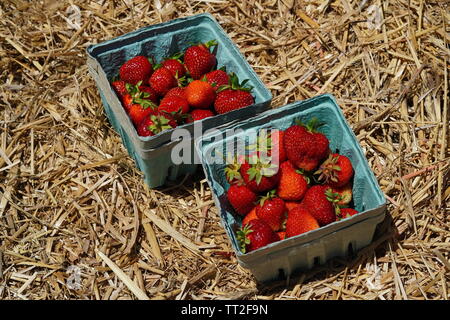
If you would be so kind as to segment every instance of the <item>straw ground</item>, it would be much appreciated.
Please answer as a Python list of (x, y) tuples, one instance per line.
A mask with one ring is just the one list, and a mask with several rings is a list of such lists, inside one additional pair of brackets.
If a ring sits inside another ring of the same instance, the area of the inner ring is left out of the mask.
[[(229, 1), (215, 0), (181, 1), (79, 0), (67, 1), (45, 0), (39, 1), (7, 0), (0, 3), (0, 96), (0, 299), (370, 299), (448, 299), (450, 278), (449, 183), (449, 110), (450, 24), (448, 2), (439, 0), (337, 1), (301, 1), (287, 0)], [(207, 11), (214, 15), (273, 94), (273, 107), (329, 92), (336, 96), (348, 121), (352, 126), (388, 201), (388, 218), (378, 230), (373, 244), (351, 259), (341, 259), (292, 278), (289, 285), (259, 286), (249, 272), (238, 265), (222, 228), (207, 185), (200, 174), (171, 187), (150, 190), (144, 185), (142, 177), (105, 117), (97, 89), (87, 70), (85, 50), (88, 45), (106, 40), (144, 26)]]

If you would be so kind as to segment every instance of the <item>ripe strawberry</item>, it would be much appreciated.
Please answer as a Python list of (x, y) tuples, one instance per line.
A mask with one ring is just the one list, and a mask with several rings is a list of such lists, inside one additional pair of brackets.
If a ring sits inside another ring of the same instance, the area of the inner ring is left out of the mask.
[(237, 232), (237, 239), (240, 245), (240, 250), (244, 253), (250, 252), (263, 247), (269, 244), (279, 240), (279, 236), (263, 221), (259, 219), (252, 220), (246, 225)]
[(146, 84), (153, 71), (153, 67), (152, 64), (147, 57), (143, 56), (137, 56), (132, 58), (127, 61), (120, 67), (119, 72), (120, 79), (126, 82), (134, 85), (141, 81)]
[(168, 129), (175, 128), (178, 124), (169, 116), (156, 112), (147, 116), (137, 127), (137, 131), (140, 136), (152, 136), (157, 134), (163, 131)]
[(314, 230), (319, 228), (319, 223), (309, 211), (304, 208), (298, 207), (289, 211), (288, 218), (286, 224), (286, 236), (287, 238), (291, 237), (310, 231)]
[(245, 183), (249, 188), (255, 192), (264, 192), (269, 190), (274, 189), (279, 181), (279, 169), (277, 165), (274, 165), (260, 158), (254, 155), (249, 158), (249, 161), (245, 161), (241, 164), (240, 169), (240, 173)]
[(248, 80), (244, 80), (240, 85), (238, 78), (233, 72), (230, 76), (230, 85), (221, 87), (214, 102), (214, 107), (217, 113), (220, 114), (243, 108), (253, 104), (254, 102), (254, 98), (250, 92), (253, 87), (245, 87), (245, 85)]
[(126, 82), (122, 80), (115, 80), (117, 81), (113, 81), (111, 84), (113, 88), (117, 94), (119, 98), (119, 99), (123, 99), (123, 98), (128, 92), (126, 88)]
[(162, 112), (171, 113), (178, 113), (185, 114), (189, 112), (189, 105), (187, 101), (187, 100), (177, 96), (173, 96), (169, 97), (165, 96), (161, 101), (159, 107), (158, 106), (158, 111)]
[(216, 94), (212, 86), (208, 82), (200, 80), (193, 80), (185, 89), (185, 94), (188, 102), (190, 106), (194, 108), (207, 109), (213, 104), (216, 96)]
[(275, 231), (279, 231), (282, 227), (282, 223), (284, 219), (285, 214), (287, 211), (284, 201), (280, 198), (275, 195), (275, 189), (265, 196), (261, 197), (258, 205), (256, 205), (256, 214), (259, 219), (263, 220)]
[(168, 91), (164, 97), (165, 98), (171, 97), (172, 96), (176, 96), (180, 97), (184, 99), (187, 99), (185, 93), (185, 88), (183, 87), (174, 87)]
[(177, 80), (173, 75), (170, 70), (164, 67), (162, 67), (154, 71), (149, 80), (149, 82), (150, 86), (154, 89), (159, 96), (163, 96), (172, 88), (176, 87), (178, 84)]
[(286, 237), (286, 232), (284, 231), (280, 231), (276, 233), (278, 236), (280, 240), (284, 240)]
[(142, 85), (138, 87), (139, 91), (142, 93), (141, 98), (153, 102), (154, 104), (158, 104), (159, 103), (159, 99), (158, 95), (155, 90), (148, 86), (147, 86)]
[(154, 113), (155, 113), (155, 109), (152, 106), (151, 102), (150, 102), (146, 100), (141, 100), (137, 103), (134, 103), (129, 106), (128, 114), (131, 120), (135, 126), (138, 126), (145, 118)]
[(242, 227), (243, 227), (250, 222), (250, 221), (254, 219), (258, 219), (258, 216), (256, 214), (256, 207), (254, 207), (250, 212), (246, 214), (242, 221)]
[(212, 70), (216, 64), (217, 60), (214, 54), (210, 52), (209, 48), (218, 44), (214, 39), (203, 44), (195, 45), (190, 47), (186, 49), (184, 56), (184, 60), (185, 66), (194, 80), (198, 80), (205, 74)]
[(259, 130), (257, 139), (256, 143), (249, 146), (250, 150), (266, 155), (270, 157), (272, 162), (281, 163), (287, 160), (287, 159), (283, 142), (284, 131), (277, 129), (263, 129)]
[(358, 211), (352, 208), (341, 208), (337, 210), (338, 220), (340, 220), (351, 217), (352, 216), (359, 213)]
[(314, 174), (319, 174), (318, 180), (324, 182), (332, 187), (341, 187), (348, 184), (353, 176), (353, 168), (350, 159), (346, 156), (335, 153), (333, 153), (321, 164), (319, 168)]
[(311, 214), (318, 222), (320, 226), (323, 226), (333, 222), (336, 220), (335, 205), (334, 207), (333, 199), (329, 199), (326, 194), (327, 190), (332, 190), (326, 186), (320, 185), (315, 185), (308, 189), (302, 201)]
[(214, 89), (215, 90), (219, 89), (219, 87), (230, 84), (229, 83), (229, 77), (225, 70), (219, 69), (218, 70), (214, 70), (210, 72), (209, 72), (205, 75), (206, 79), (206, 80)]
[(344, 206), (349, 204), (351, 202), (352, 198), (352, 183), (348, 183), (342, 187), (337, 188), (326, 185), (327, 186), (331, 188), (331, 192), (329, 192), (329, 197), (333, 198), (336, 205), (340, 206)]
[(128, 93), (124, 95), (122, 99), (122, 105), (126, 111), (128, 113), (129, 113), (130, 107), (134, 104), (132, 95)]
[(178, 53), (178, 54), (164, 60), (161, 65), (171, 71), (171, 72), (175, 78), (179, 79), (185, 76), (186, 72), (185, 66), (180, 60), (183, 54), (182, 53)]
[(295, 208), (300, 207), (304, 207), (304, 206), (303, 202), (289, 201), (285, 201), (286, 209), (287, 207), (288, 212)]
[(279, 197), (285, 200), (298, 201), (302, 200), (309, 186), (309, 179), (305, 178), (303, 174), (299, 173), (290, 161), (284, 161), (280, 166), (280, 179), (277, 190), (277, 193)]
[(189, 123), (207, 118), (216, 115), (211, 110), (205, 109), (195, 109), (190, 112), (190, 116), (191, 116), (187, 121), (187, 123)]
[(314, 170), (329, 153), (329, 141), (324, 134), (315, 131), (318, 126), (317, 119), (314, 117), (306, 127), (301, 124), (294, 125), (285, 130), (283, 140), (287, 158), (295, 165), (299, 168), (308, 171)]
[(227, 198), (231, 205), (235, 210), (238, 214), (244, 216), (253, 209), (257, 200), (257, 196), (254, 192), (244, 185), (236, 184), (232, 184), (227, 192)]

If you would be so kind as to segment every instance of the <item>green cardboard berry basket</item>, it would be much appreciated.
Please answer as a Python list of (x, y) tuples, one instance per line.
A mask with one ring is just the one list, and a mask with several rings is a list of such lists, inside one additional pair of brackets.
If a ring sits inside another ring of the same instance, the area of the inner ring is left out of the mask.
[(198, 166), (195, 162), (194, 138), (189, 139), (192, 156), (191, 160), (177, 165), (172, 161), (171, 152), (181, 140), (172, 136), (174, 129), (168, 130), (152, 137), (139, 137), (131, 121), (121, 105), (120, 101), (110, 84), (113, 77), (117, 74), (120, 67), (127, 60), (137, 55), (144, 55), (152, 57), (157, 63), (163, 58), (184, 50), (192, 44), (206, 42), (215, 38), (218, 43), (215, 50), (219, 68), (225, 66), (227, 71), (236, 73), (240, 80), (249, 79), (248, 84), (254, 87), (252, 91), (256, 104), (224, 114), (215, 116), (178, 127), (186, 129), (192, 138), (195, 130), (198, 135), (211, 128), (217, 128), (229, 125), (238, 120), (248, 118), (267, 110), (270, 106), (272, 95), (246, 61), (235, 45), (211, 14), (205, 13), (198, 15), (177, 19), (163, 23), (149, 26), (87, 48), (87, 62), (90, 74), (94, 79), (101, 97), (105, 112), (112, 126), (120, 136), (131, 157), (135, 160), (138, 167), (144, 174), (144, 178), (149, 187), (158, 187), (185, 174), (194, 172)]
[[(253, 273), (257, 280), (264, 282), (289, 277), (295, 270), (307, 270), (318, 264), (322, 264), (334, 257), (347, 255), (350, 251), (355, 252), (371, 243), (377, 225), (385, 218), (386, 200), (355, 136), (333, 96), (325, 94), (307, 100), (295, 102), (279, 108), (267, 111), (255, 117), (243, 120), (226, 129), (196, 139), (196, 149), (199, 154), (207, 180), (212, 190), (215, 203), (219, 211), (222, 224), (230, 241), (239, 263)], [(235, 231), (242, 224), (242, 218), (235, 215), (226, 198), (226, 191), (229, 186), (224, 174), (225, 164), (215, 163), (211, 160), (217, 153), (224, 154), (236, 150), (237, 140), (244, 141), (249, 140), (250, 130), (275, 128), (284, 130), (294, 124), (297, 118), (304, 123), (315, 117), (325, 124), (318, 130), (326, 135), (330, 142), (330, 150), (346, 155), (351, 161), (355, 172), (353, 180), (353, 205), (360, 213), (349, 218), (337, 221), (315, 230), (271, 244), (263, 248), (244, 254), (240, 251)]]

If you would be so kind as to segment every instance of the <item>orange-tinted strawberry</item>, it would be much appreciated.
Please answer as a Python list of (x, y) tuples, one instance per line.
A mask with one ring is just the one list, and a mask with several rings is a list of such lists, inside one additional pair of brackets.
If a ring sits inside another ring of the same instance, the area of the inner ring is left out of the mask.
[(200, 80), (193, 80), (185, 89), (185, 94), (188, 102), (190, 106), (194, 108), (207, 109), (211, 107), (215, 100), (216, 94), (212, 86), (208, 82)]
[(153, 66), (147, 57), (143, 56), (137, 56), (132, 58), (127, 61), (120, 67), (119, 72), (120, 79), (126, 82), (134, 85), (141, 81), (146, 84), (153, 71)]
[(285, 201), (285, 204), (288, 211), (290, 211), (295, 208), (297, 207), (301, 207), (304, 206), (302, 202), (290, 201)]
[(190, 116), (187, 121), (187, 123), (189, 123), (211, 117), (215, 115), (211, 110), (205, 109), (195, 109), (190, 112)]
[(352, 208), (340, 208), (337, 210), (338, 220), (339, 220), (347, 218), (359, 213), (358, 211)]
[(168, 91), (164, 97), (166, 98), (174, 96), (176, 96), (180, 97), (184, 99), (187, 99), (185, 93), (185, 88), (183, 87), (174, 87)]
[(130, 108), (134, 103), (133, 98), (131, 94), (127, 93), (122, 98), (122, 105), (128, 114)]
[(277, 232), (277, 234), (280, 240), (284, 240), (286, 237), (286, 232), (284, 231), (281, 231)]
[(263, 221), (259, 219), (252, 220), (237, 232), (237, 239), (240, 245), (240, 248), (243, 253), (247, 253), (263, 247), (269, 244), (279, 240), (279, 236), (271, 229), (269, 225)]
[(137, 126), (137, 131), (140, 136), (152, 136), (157, 134), (165, 130), (171, 129), (176, 127), (178, 123), (168, 115), (156, 112), (148, 116)]
[(286, 236), (287, 238), (291, 237), (310, 231), (314, 230), (319, 228), (319, 223), (309, 211), (304, 208), (298, 207), (291, 210), (288, 214), (288, 218), (286, 224)]
[(333, 187), (341, 187), (349, 183), (353, 175), (353, 167), (349, 158), (343, 155), (333, 153), (321, 164), (319, 168), (315, 173), (319, 175), (318, 180), (323, 182)]
[(159, 96), (163, 96), (172, 88), (176, 87), (178, 84), (177, 79), (175, 78), (170, 70), (164, 67), (161, 67), (153, 72), (149, 80), (149, 84), (156, 92)]
[(254, 219), (258, 219), (258, 216), (256, 214), (256, 205), (250, 212), (246, 214), (242, 221), (242, 227), (243, 227), (247, 224), (252, 220)]
[(316, 185), (309, 188), (306, 193), (302, 202), (306, 207), (311, 214), (318, 222), (320, 226), (323, 226), (336, 221), (335, 204), (334, 206), (333, 200), (328, 198), (326, 194), (328, 189), (329, 192), (331, 189), (325, 186), (321, 185)]
[(212, 40), (203, 44), (195, 45), (190, 47), (186, 49), (184, 56), (184, 61), (186, 69), (188, 70), (192, 78), (196, 80), (200, 79), (203, 75), (209, 72), (213, 69), (216, 64), (217, 60), (214, 54), (211, 53), (209, 48), (215, 45), (217, 45), (217, 41)]
[(126, 88), (126, 82), (122, 80), (115, 80), (117, 81), (113, 81), (111, 84), (114, 90), (117, 94), (120, 100), (121, 99), (128, 93), (128, 92)]
[(217, 113), (220, 114), (243, 108), (253, 104), (254, 102), (254, 98), (251, 93), (252, 87), (247, 87), (246, 84), (248, 80), (244, 80), (241, 84), (238, 78), (234, 73), (230, 73), (230, 85), (226, 86), (222, 86), (218, 91), (217, 96), (214, 102), (214, 107)]
[(284, 201), (280, 198), (275, 195), (275, 191), (273, 190), (266, 195), (260, 198), (259, 202), (256, 206), (256, 214), (258, 218), (265, 221), (274, 231), (278, 231), (282, 228), (282, 224), (287, 210)]
[(210, 72), (209, 72), (205, 75), (206, 79), (206, 80), (214, 89), (215, 90), (219, 89), (221, 86), (228, 85), (229, 83), (229, 77), (225, 70), (217, 69), (219, 70), (214, 70)]
[(253, 154), (248, 161), (243, 162), (240, 167), (240, 173), (245, 183), (249, 188), (255, 192), (264, 192), (275, 188), (279, 181), (279, 170), (278, 166), (264, 160)]
[(326, 158), (329, 153), (329, 141), (324, 134), (315, 131), (318, 125), (316, 117), (306, 126), (299, 124), (294, 125), (285, 130), (283, 140), (287, 158), (297, 167), (306, 171), (311, 171), (317, 168), (321, 161)]
[(190, 109), (187, 100), (177, 96), (168, 96), (170, 97), (165, 96), (161, 101), (159, 106), (158, 107), (158, 111), (162, 112), (171, 113), (177, 113), (184, 114), (188, 113)]
[(231, 205), (239, 215), (245, 216), (249, 212), (253, 209), (257, 200), (257, 195), (245, 185), (232, 184), (227, 192), (227, 198)]
[(134, 125), (137, 126), (147, 117), (152, 114), (156, 112), (152, 105), (146, 102), (142, 101), (139, 102), (141, 103), (134, 103), (129, 106), (128, 113), (129, 116)]
[(284, 161), (280, 166), (280, 178), (277, 190), (277, 193), (279, 197), (285, 200), (296, 201), (300, 201), (304, 196), (309, 186), (307, 177), (306, 179), (303, 174), (299, 173), (297, 169), (294, 167), (290, 161)]

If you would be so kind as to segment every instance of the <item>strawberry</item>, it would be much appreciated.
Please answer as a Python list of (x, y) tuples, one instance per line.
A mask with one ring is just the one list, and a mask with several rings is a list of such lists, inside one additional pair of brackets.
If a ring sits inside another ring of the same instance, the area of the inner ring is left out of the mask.
[(280, 166), (280, 178), (277, 190), (277, 193), (279, 197), (285, 200), (297, 201), (301, 200), (304, 196), (309, 186), (309, 179), (305, 178), (303, 174), (302, 174), (294, 167), (290, 161), (284, 161)]
[(326, 186), (320, 185), (315, 185), (308, 189), (304, 197), (303, 202), (306, 208), (311, 214), (318, 222), (320, 226), (323, 226), (333, 222), (336, 220), (335, 205), (334, 207), (333, 199), (328, 198), (326, 193), (332, 190)]
[(352, 183), (348, 183), (342, 187), (337, 188), (326, 185), (327, 186), (331, 188), (331, 192), (329, 192), (329, 197), (333, 198), (335, 204), (339, 206), (343, 206), (347, 205), (351, 202), (352, 198)]
[(208, 82), (200, 80), (193, 80), (185, 89), (185, 94), (188, 102), (190, 106), (194, 108), (207, 109), (213, 104), (216, 96), (216, 94), (212, 86)]
[(164, 97), (165, 98), (171, 97), (172, 96), (176, 96), (180, 97), (184, 99), (187, 99), (185, 93), (185, 88), (183, 87), (174, 87), (168, 91)]
[(287, 207), (288, 212), (297, 207), (304, 207), (304, 204), (302, 202), (290, 201), (285, 201), (286, 209)]
[(253, 88), (244, 86), (248, 80), (245, 80), (240, 84), (237, 77), (234, 73), (230, 73), (230, 85), (222, 86), (218, 91), (216, 99), (214, 102), (214, 107), (217, 113), (220, 114), (243, 108), (253, 104), (254, 102), (254, 98), (250, 92)]
[(159, 107), (158, 106), (158, 111), (162, 112), (171, 113), (178, 113), (185, 114), (189, 112), (189, 105), (186, 99), (184, 99), (178, 96), (168, 96), (170, 97), (165, 96), (161, 101)]
[(123, 98), (128, 92), (126, 88), (126, 82), (122, 80), (115, 80), (117, 81), (113, 81), (111, 84), (114, 90), (117, 94), (120, 99), (124, 99)]
[(311, 171), (317, 168), (321, 161), (326, 158), (329, 152), (329, 141), (324, 134), (315, 131), (319, 125), (316, 118), (313, 118), (306, 127), (302, 124), (297, 124), (292, 126), (285, 130), (283, 141), (287, 157), (297, 167), (306, 171)]
[(142, 85), (138, 87), (139, 91), (142, 93), (141, 98), (153, 102), (154, 104), (158, 104), (159, 103), (159, 99), (158, 95), (154, 89), (148, 86), (147, 86)]
[(242, 164), (244, 160), (244, 156), (239, 156), (239, 157), (235, 155), (234, 156), (229, 154), (225, 160), (226, 160), (227, 165), (224, 170), (225, 176), (229, 184), (239, 183), (243, 181), (242, 178), (240, 171), (241, 164)]
[(192, 116), (186, 121), (189, 123), (207, 118), (216, 115), (211, 110), (205, 109), (195, 109), (190, 112), (190, 116)]
[(149, 80), (149, 84), (153, 89), (159, 96), (163, 96), (172, 88), (176, 87), (178, 84), (177, 79), (175, 78), (170, 70), (164, 67), (155, 70), (151, 76)]
[(340, 220), (351, 217), (352, 216), (359, 213), (358, 211), (352, 208), (341, 208), (337, 210), (338, 220)]
[(286, 236), (287, 238), (291, 237), (310, 231), (314, 230), (319, 228), (319, 223), (310, 212), (306, 209), (301, 207), (297, 207), (289, 211), (288, 218), (286, 224)]
[(141, 81), (144, 83), (146, 83), (150, 77), (153, 71), (153, 66), (147, 57), (143, 56), (137, 56), (132, 58), (127, 61), (120, 67), (119, 72), (120, 79), (126, 82), (134, 85)]
[(206, 80), (214, 89), (214, 90), (218, 90), (221, 86), (228, 85), (229, 83), (229, 76), (226, 72), (226, 71), (222, 69), (217, 69), (219, 70), (214, 70), (209, 72), (205, 74)]
[(131, 94), (127, 93), (122, 98), (122, 105), (126, 111), (128, 114), (130, 109), (130, 108), (134, 103), (133, 98)]
[(246, 214), (242, 221), (242, 227), (243, 227), (250, 222), (250, 221), (254, 219), (258, 219), (258, 216), (256, 214), (256, 207), (254, 207), (250, 212)]
[(279, 240), (279, 236), (263, 221), (259, 219), (252, 220), (237, 232), (237, 239), (240, 245), (240, 250), (244, 253), (250, 252), (263, 247), (269, 244)]
[(286, 232), (284, 231), (278, 231), (280, 232), (276, 232), (276, 233), (278, 236), (280, 240), (284, 240), (286, 237)]
[(249, 161), (245, 161), (241, 164), (240, 169), (240, 173), (245, 183), (249, 188), (255, 192), (264, 192), (275, 188), (279, 180), (279, 173), (278, 166), (272, 164), (264, 159), (259, 158), (255, 154), (249, 158)]
[(272, 158), (271, 160), (272, 162), (281, 163), (287, 160), (283, 142), (284, 131), (277, 129), (263, 129), (258, 132), (258, 135), (256, 143), (249, 146), (250, 150), (266, 155)]
[(155, 112), (149, 116), (145, 117), (141, 123), (137, 127), (137, 131), (140, 136), (152, 136), (157, 134), (163, 131), (168, 129), (175, 128), (177, 124), (170, 116)]
[(184, 56), (184, 60), (185, 66), (194, 80), (198, 80), (205, 74), (212, 70), (216, 64), (217, 60), (214, 54), (210, 52), (209, 48), (215, 45), (217, 45), (217, 41), (212, 40), (205, 43), (192, 46), (186, 49)]
[(238, 214), (244, 216), (253, 209), (257, 200), (257, 195), (250, 189), (244, 185), (238, 184), (232, 184), (227, 192), (227, 198), (231, 205)]
[(333, 153), (321, 164), (319, 168), (314, 174), (319, 174), (318, 180), (323, 181), (327, 184), (332, 187), (341, 187), (349, 183), (353, 175), (353, 167), (351, 162), (349, 158), (343, 155)]
[(266, 196), (261, 197), (258, 205), (256, 205), (256, 214), (258, 218), (265, 221), (274, 231), (278, 231), (281, 229), (283, 220), (285, 215), (287, 211), (284, 201), (280, 198), (275, 195), (275, 190), (268, 192)]
[(172, 73), (175, 78), (179, 79), (185, 76), (186, 70), (184, 65), (180, 60), (183, 55), (183, 53), (178, 53), (173, 56), (166, 59), (161, 63), (162, 66), (168, 69)]
[(131, 120), (135, 126), (138, 126), (144, 119), (145, 118), (154, 113), (155, 113), (155, 109), (152, 106), (151, 102), (144, 100), (139, 100), (138, 104), (136, 102), (130, 105), (128, 110), (128, 114)]

